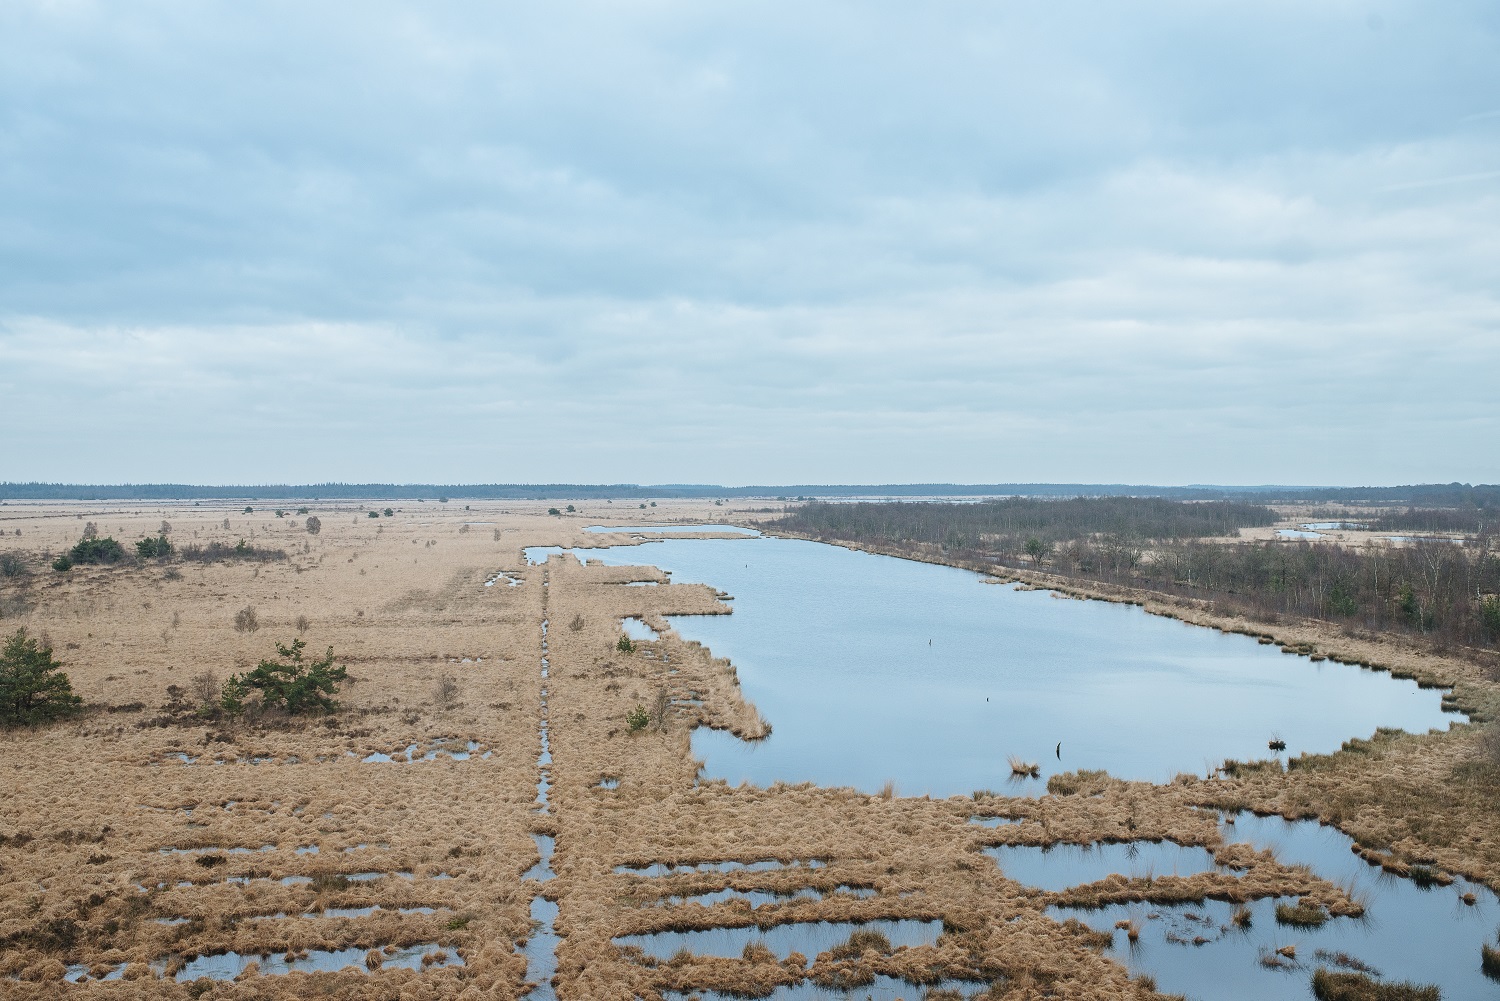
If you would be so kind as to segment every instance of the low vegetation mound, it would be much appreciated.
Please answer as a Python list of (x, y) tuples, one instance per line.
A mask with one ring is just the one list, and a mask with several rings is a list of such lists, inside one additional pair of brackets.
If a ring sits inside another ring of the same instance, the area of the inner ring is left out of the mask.
[(205, 545), (190, 544), (182, 546), (178, 554), (184, 561), (205, 563), (234, 560), (267, 562), (283, 560), (288, 557), (284, 550), (259, 547), (242, 539), (234, 547), (216, 540)]
[(1441, 994), (1437, 986), (1422, 986), (1407, 982), (1383, 983), (1366, 974), (1351, 972), (1336, 972), (1320, 967), (1314, 974), (1312, 981), (1313, 994), (1320, 1001), (1440, 1001)]

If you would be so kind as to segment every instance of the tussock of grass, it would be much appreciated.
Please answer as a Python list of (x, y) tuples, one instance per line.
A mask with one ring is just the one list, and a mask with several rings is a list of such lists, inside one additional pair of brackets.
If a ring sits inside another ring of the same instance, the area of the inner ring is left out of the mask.
[(1276, 921), (1280, 924), (1296, 927), (1319, 927), (1329, 919), (1329, 913), (1321, 906), (1303, 901), (1295, 905), (1278, 904), (1275, 911)]
[(1494, 980), (1500, 980), (1500, 949), (1485, 943), (1481, 948), (1481, 970), (1488, 977)]
[(1105, 770), (1081, 770), (1074, 772), (1057, 774), (1049, 777), (1047, 785), (1048, 792), (1055, 795), (1075, 795), (1080, 793), (1091, 794), (1102, 791), (1113, 780)]
[(1421, 986), (1408, 982), (1382, 983), (1365, 974), (1354, 972), (1335, 972), (1319, 967), (1312, 979), (1313, 995), (1320, 1001), (1440, 1001), (1441, 994), (1437, 986)]

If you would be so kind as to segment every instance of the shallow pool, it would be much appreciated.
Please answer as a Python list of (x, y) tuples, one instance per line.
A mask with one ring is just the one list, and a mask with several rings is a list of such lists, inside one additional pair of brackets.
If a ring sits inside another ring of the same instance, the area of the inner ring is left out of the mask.
[[(1361, 918), (1331, 918), (1320, 927), (1294, 928), (1276, 923), (1275, 905), (1296, 900), (1268, 898), (1248, 904), (1250, 922), (1243, 928), (1232, 920), (1235, 905), (1218, 901), (1169, 906), (1135, 903), (1094, 909), (1053, 908), (1050, 913), (1059, 920), (1074, 916), (1100, 931), (1114, 934), (1113, 954), (1134, 972), (1155, 975), (1161, 990), (1208, 1001), (1248, 998), (1303, 999), (1309, 996), (1309, 979), (1314, 968), (1374, 970), (1385, 979), (1439, 985), (1444, 999), (1500, 998), (1500, 985), (1487, 979), (1480, 970), (1481, 945), (1495, 943), (1500, 902), (1490, 890), (1464, 881), (1426, 888), (1367, 864), (1351, 851), (1351, 839), (1337, 830), (1311, 822), (1241, 814), (1221, 828), (1225, 840), (1273, 850), (1283, 864), (1306, 864), (1319, 876), (1351, 889), (1367, 910)], [(1115, 925), (1122, 921), (1134, 921), (1141, 935), (1135, 944)], [(1294, 946), (1294, 957), (1277, 955), (1286, 946)], [(1473, 904), (1463, 902), (1464, 893), (1473, 893)]]
[(942, 922), (900, 919), (865, 922), (800, 922), (784, 924), (765, 929), (754, 926), (737, 928), (721, 927), (687, 931), (668, 931), (619, 937), (613, 940), (618, 947), (639, 947), (645, 955), (665, 961), (684, 948), (695, 955), (739, 959), (748, 945), (763, 945), (783, 961), (793, 952), (799, 952), (810, 959), (848, 941), (856, 931), (873, 931), (883, 934), (893, 948), (903, 946), (912, 947), (934, 944), (942, 932)]

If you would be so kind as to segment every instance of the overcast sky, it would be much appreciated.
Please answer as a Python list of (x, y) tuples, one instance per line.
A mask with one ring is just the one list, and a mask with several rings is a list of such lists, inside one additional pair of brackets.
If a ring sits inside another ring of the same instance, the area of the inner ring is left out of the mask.
[(0, 5), (0, 480), (248, 482), (396, 481), (1329, 483), (1500, 482), (1500, 4), (1332, 0), (761, 4), (682, 2), (515, 4), (16, 2)]

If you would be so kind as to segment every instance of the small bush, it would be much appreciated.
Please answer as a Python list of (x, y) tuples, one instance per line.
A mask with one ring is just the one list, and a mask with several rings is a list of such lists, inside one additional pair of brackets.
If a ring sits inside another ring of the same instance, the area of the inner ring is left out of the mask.
[(81, 539), (68, 554), (74, 564), (114, 564), (125, 558), (125, 549), (111, 537), (101, 538), (95, 537)]
[(61, 572), (66, 572), (72, 570), (73, 564), (67, 553), (58, 556), (51, 564), (54, 570)]
[(561, 512), (558, 508), (554, 507), (550, 507), (547, 512), (549, 515), (556, 516), (560, 516)]
[(621, 653), (629, 654), (635, 652), (635, 646), (628, 635), (622, 634), (617, 641), (616, 646), (616, 650)]
[(0, 576), (11, 578), (19, 577), (25, 575), (27, 571), (25, 562), (18, 554), (7, 552), (0, 555)]
[(388, 517), (393, 517), (394, 513), (393, 509), (389, 507), (383, 508), (383, 516)]
[(348, 678), (345, 665), (333, 666), (334, 653), (331, 645), (321, 659), (309, 662), (304, 660), (303, 651), (307, 645), (300, 639), (294, 639), (291, 647), (275, 643), (280, 660), (263, 660), (246, 676), (232, 675), (229, 681), (244, 689), (254, 689), (260, 691), (262, 706), (281, 706), (291, 714), (333, 712), (338, 704), (330, 697), (338, 693), (338, 686)]
[(651, 716), (644, 706), (638, 705), (626, 715), (626, 722), (630, 732), (635, 733), (643, 730), (651, 723)]
[(300, 516), (304, 516), (309, 513), (309, 509), (306, 506), (298, 508), (296, 513)]
[(284, 550), (264, 548), (258, 547), (242, 539), (234, 546), (215, 541), (203, 546), (192, 544), (183, 546), (179, 553), (180, 559), (190, 562), (215, 562), (223, 560), (250, 560), (262, 562), (285, 560), (287, 555)]
[(434, 690), (434, 702), (442, 709), (451, 709), (458, 703), (459, 685), (456, 676), (445, 672), (438, 678)]
[(0, 651), (0, 725), (10, 726), (38, 724), (72, 716), (79, 711), (83, 699), (73, 694), (69, 679), (53, 656), (51, 647), (29, 637), (22, 627), (9, 637)]
[(570, 630), (574, 632), (580, 631), (584, 628), (585, 622), (584, 618), (581, 613), (576, 613), (569, 625)]
[(217, 676), (211, 671), (204, 671), (192, 677), (190, 681), (190, 692), (201, 708), (207, 708), (211, 709), (217, 706), (221, 695), (222, 686)]
[(305, 525), (307, 532), (316, 536), (321, 530), (321, 521), (316, 515), (307, 517)]
[(173, 553), (174, 547), (164, 534), (155, 538), (147, 537), (136, 542), (135, 546), (138, 554), (143, 559), (155, 558), (168, 559)]
[(237, 632), (252, 632), (257, 631), (259, 627), (258, 616), (253, 607), (246, 606), (235, 613), (234, 626)]
[(378, 519), (380, 516), (379, 512), (373, 510), (367, 511), (367, 518), (372, 519)]

